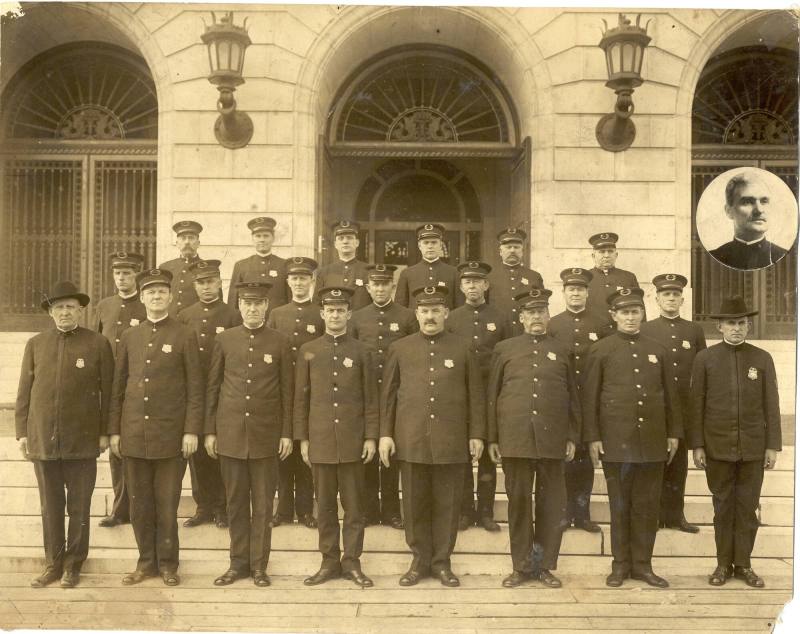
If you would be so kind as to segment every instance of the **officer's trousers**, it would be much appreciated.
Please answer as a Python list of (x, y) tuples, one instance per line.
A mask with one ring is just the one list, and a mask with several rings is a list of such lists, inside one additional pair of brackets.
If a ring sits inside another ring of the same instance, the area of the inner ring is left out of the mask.
[(611, 546), (613, 558), (612, 566), (614, 571), (625, 573), (643, 573), (652, 571), (651, 562), (658, 525), (661, 492), (662, 486), (664, 462), (631, 463), (603, 461), (603, 468), (607, 484), (611, 519)]
[(688, 471), (688, 452), (684, 440), (680, 438), (678, 448), (671, 462), (665, 466), (660, 509), (660, 521), (670, 526), (678, 525), (684, 519), (684, 502), (685, 488)]
[(256, 459), (238, 459), (219, 455), (220, 469), (226, 495), (230, 540), (230, 569), (244, 574), (266, 570), (271, 548), (271, 529), (272, 509), (278, 474), (278, 456)]
[(179, 564), (179, 545), (177, 521), (177, 513), (186, 461), (182, 455), (159, 459), (124, 457), (128, 489), (131, 502), (131, 522), (139, 551), (137, 570), (151, 575), (176, 572)]
[(759, 525), (756, 511), (759, 502), (764, 473), (763, 460), (730, 462), (707, 458), (706, 473), (707, 482), (712, 494), (712, 500), (714, 508), (714, 526), (718, 565), (726, 567), (733, 565), (747, 568), (751, 567), (751, 555)]
[(111, 475), (114, 494), (114, 499), (112, 509), (110, 516), (111, 516), (122, 522), (130, 522), (130, 504), (125, 479), (125, 473), (123, 460), (110, 452), (109, 457), (109, 464)]
[(226, 504), (226, 495), (220, 472), (221, 464), (218, 460), (214, 460), (210, 457), (201, 443), (197, 451), (189, 458), (189, 465), (191, 477), (192, 496), (196, 504), (196, 514), (201, 516), (208, 517), (225, 514)]
[[(469, 518), (474, 521), (483, 517), (493, 518), (497, 475), (497, 466), (491, 459), (489, 452), (485, 450), (478, 461), (477, 484), (473, 483), (473, 467), (472, 462), (466, 463), (465, 468), (464, 483), (462, 492), (461, 509), (460, 514)], [(473, 490), (477, 496), (477, 510), (475, 504)]]
[(429, 571), (435, 574), (451, 566), (450, 559), (457, 539), (461, 497), (463, 489), (464, 464), (426, 464), (401, 461), (400, 467), (403, 496), (403, 509), (406, 541), (412, 552), (414, 560), (412, 566), (423, 572)]
[(380, 462), (377, 452), (375, 456), (365, 467), (364, 505), (366, 517), (372, 520), (379, 520), (385, 523), (396, 517), (400, 517), (399, 484), (399, 471), (396, 461), (392, 461), (389, 468), (384, 467)]
[(578, 442), (573, 460), (565, 463), (565, 478), (567, 497), (566, 519), (567, 523), (590, 521), (590, 505), (594, 476), (594, 467), (586, 445)]
[(278, 506), (276, 515), (284, 521), (292, 522), (296, 513), (298, 518), (313, 513), (313, 485), (311, 469), (303, 462), (300, 449), (300, 441), (294, 441), (293, 451), (286, 459), (279, 461), (278, 492)]
[[(360, 570), (360, 557), (363, 550), (364, 530), (364, 515), (362, 502), (364, 479), (363, 464), (359, 461), (335, 464), (313, 464), (313, 476), (318, 508), (319, 549), (323, 557), (322, 568), (346, 571)], [(343, 555), (340, 546), (340, 532), (338, 514), (338, 496), (341, 497), (344, 516), (341, 534), (343, 545)]]
[[(39, 490), (46, 566), (60, 572), (67, 570), (80, 571), (88, 553), (90, 533), (90, 508), (92, 494), (95, 486), (97, 466), (95, 458), (70, 460), (32, 460)], [(66, 539), (64, 530), (65, 508), (69, 517)]]

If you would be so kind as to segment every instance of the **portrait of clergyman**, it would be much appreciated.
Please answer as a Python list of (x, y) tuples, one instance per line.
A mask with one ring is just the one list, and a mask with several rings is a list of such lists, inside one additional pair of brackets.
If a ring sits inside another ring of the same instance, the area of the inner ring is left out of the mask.
[(719, 262), (729, 267), (744, 270), (762, 269), (780, 261), (792, 247), (797, 236), (798, 218), (797, 202), (789, 187), (777, 176), (760, 168), (743, 167), (726, 171), (715, 178), (704, 191), (698, 203), (696, 218), (697, 231), (704, 248)]

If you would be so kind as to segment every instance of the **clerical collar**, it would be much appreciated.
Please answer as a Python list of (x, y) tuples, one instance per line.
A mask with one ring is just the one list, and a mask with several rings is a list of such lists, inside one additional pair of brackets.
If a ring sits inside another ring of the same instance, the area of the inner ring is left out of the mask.
[(122, 293), (118, 292), (119, 297), (122, 299), (127, 300), (132, 298), (138, 295), (138, 291), (134, 290), (131, 294), (127, 295), (122, 295)]
[(247, 326), (247, 325), (243, 323), (242, 325), (247, 329), (254, 332), (259, 330), (263, 328), (266, 322), (262, 321), (258, 326), (254, 327)]
[(154, 325), (162, 321), (163, 321), (169, 317), (169, 313), (166, 313), (163, 317), (156, 319), (154, 319), (148, 315), (147, 319)]
[(373, 304), (378, 308), (382, 309), (386, 308), (390, 306), (392, 302), (391, 298), (388, 300), (383, 304), (379, 304), (373, 300)]
[(63, 334), (70, 334), (75, 331), (78, 327), (77, 323), (75, 326), (69, 329), (65, 330), (58, 327), (57, 328), (58, 331)]
[(748, 246), (751, 245), (756, 244), (765, 240), (767, 236), (763, 235), (761, 237), (755, 240), (750, 241), (746, 241), (734, 236), (734, 240), (737, 242), (741, 243)]
[(436, 259), (430, 260), (429, 260), (423, 257), (423, 260), (428, 263), (431, 264), (432, 264), (436, 262), (441, 258), (439, 257), (434, 258)]

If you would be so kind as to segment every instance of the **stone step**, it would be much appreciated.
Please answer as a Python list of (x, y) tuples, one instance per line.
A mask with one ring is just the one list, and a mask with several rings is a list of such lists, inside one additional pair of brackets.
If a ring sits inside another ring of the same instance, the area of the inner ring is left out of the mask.
[[(688, 534), (673, 530), (661, 530), (656, 540), (655, 554), (662, 556), (707, 556), (715, 552), (713, 527), (703, 526), (698, 534)], [(509, 553), (509, 539), (508, 526), (501, 523), (501, 532), (489, 533), (479, 528), (473, 528), (459, 533), (456, 545), (456, 553)], [(41, 518), (33, 516), (5, 516), (1, 546), (41, 546)], [(229, 533), (209, 524), (187, 529), (179, 524), (179, 539), (182, 548), (196, 549), (227, 550), (229, 546)], [(789, 558), (793, 556), (792, 528), (768, 526), (760, 529), (753, 556)], [(565, 532), (561, 548), (563, 554), (602, 554), (610, 552), (609, 527), (604, 525), (601, 533), (592, 534), (573, 529)], [(273, 531), (272, 542), (273, 551), (317, 551), (318, 532), (296, 524), (277, 528)], [(403, 532), (385, 526), (371, 526), (365, 533), (364, 552), (406, 552), (407, 548)], [(107, 529), (92, 529), (90, 545), (94, 548), (135, 548), (135, 541), (130, 524)]]
[[(38, 489), (31, 487), (0, 487), (0, 508), (4, 516), (25, 515), (39, 515), (39, 498)], [(765, 525), (793, 526), (793, 499), (780, 497), (762, 497), (759, 512), (760, 521)], [(713, 507), (709, 496), (685, 496), (685, 514), (689, 522), (697, 524), (713, 524)], [(91, 513), (93, 517), (102, 517), (108, 514), (113, 506), (113, 490), (108, 488), (96, 488), (92, 496)], [(610, 523), (609, 502), (606, 494), (594, 494), (591, 500), (590, 515), (596, 521), (602, 523)], [(508, 518), (508, 501), (503, 492), (497, 494), (494, 507), (494, 518), (498, 521), (505, 522)], [(194, 514), (196, 505), (188, 491), (180, 499), (178, 511), (178, 518), (185, 518)], [(343, 518), (343, 511), (340, 506), (339, 515)]]

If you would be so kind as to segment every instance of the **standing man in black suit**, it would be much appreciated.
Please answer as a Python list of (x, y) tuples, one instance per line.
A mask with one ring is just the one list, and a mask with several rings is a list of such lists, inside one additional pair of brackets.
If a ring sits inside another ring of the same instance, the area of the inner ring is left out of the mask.
[(434, 287), (448, 289), (445, 295), (446, 307), (452, 309), (464, 303), (464, 298), (459, 289), (459, 276), (456, 268), (442, 260), (444, 252), (444, 238), (446, 230), (444, 226), (434, 223), (430, 223), (417, 227), (416, 234), (418, 247), (422, 256), (422, 260), (402, 271), (398, 280), (395, 300), (398, 304), (413, 309), (417, 306), (414, 294), (415, 289), (426, 287)]
[(289, 295), (286, 281), (285, 260), (272, 252), (275, 235), (276, 221), (270, 217), (257, 217), (250, 220), (247, 225), (250, 230), (256, 253), (235, 263), (231, 279), (228, 297), (228, 305), (235, 309), (238, 309), (238, 291), (237, 284), (244, 282), (270, 282), (268, 312), (275, 308), (286, 304)]

